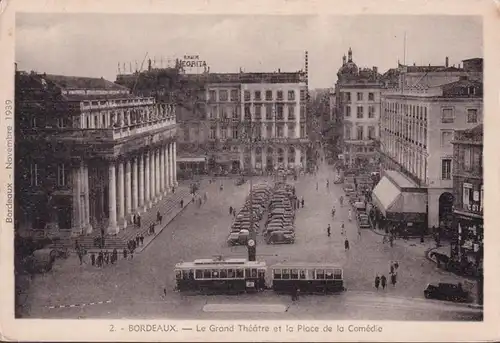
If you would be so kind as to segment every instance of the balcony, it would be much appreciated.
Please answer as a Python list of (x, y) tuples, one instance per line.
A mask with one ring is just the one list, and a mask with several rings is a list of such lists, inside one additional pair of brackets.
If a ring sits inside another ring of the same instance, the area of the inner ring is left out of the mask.
[(81, 108), (83, 111), (94, 110), (101, 110), (126, 107), (137, 106), (155, 105), (155, 98), (138, 98), (136, 99), (124, 100), (126, 101), (122, 103), (111, 102), (107, 102), (104, 104), (88, 104), (82, 103)]

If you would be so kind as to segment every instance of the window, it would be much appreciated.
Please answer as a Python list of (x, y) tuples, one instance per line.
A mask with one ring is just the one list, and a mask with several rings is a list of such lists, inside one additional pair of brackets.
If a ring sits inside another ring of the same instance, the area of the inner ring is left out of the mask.
[(282, 278), (285, 279), (290, 279), (290, 270), (288, 269), (283, 269), (282, 272)]
[(69, 180), (68, 170), (63, 163), (59, 163), (58, 165), (57, 174), (57, 182), (58, 186), (66, 186)]
[(301, 105), (300, 108), (300, 120), (303, 121), (305, 120), (306, 114), (306, 110), (305, 105)]
[(57, 124), (59, 128), (64, 128), (65, 126), (65, 118), (61, 117), (58, 118), (58, 122)]
[(471, 171), (473, 163), (473, 153), (471, 148), (470, 147), (464, 149), (464, 170), (467, 171)]
[(190, 140), (190, 135), (189, 128), (185, 128), (183, 131), (183, 140), (187, 142), (191, 141)]
[(212, 274), (211, 275), (211, 270), (209, 269), (205, 270), (203, 270), (203, 278), (206, 279), (210, 279)]
[(261, 99), (261, 91), (255, 91), (254, 94), (254, 100), (260, 101)]
[(279, 90), (278, 92), (277, 90), (277, 100), (283, 100), (283, 91)]
[(453, 123), (454, 121), (453, 113), (453, 109), (449, 108), (446, 108), (442, 110), (442, 117), (441, 119), (442, 123)]
[(38, 186), (38, 165), (35, 163), (31, 163), (30, 166), (30, 185), (33, 186)]
[(468, 109), (467, 112), (467, 123), (477, 123), (478, 121), (477, 113), (477, 109)]
[(296, 269), (292, 269), (291, 272), (291, 279), (297, 279), (300, 277), (298, 277), (299, 275), (299, 271)]
[(373, 126), (369, 126), (368, 129), (368, 137), (369, 139), (373, 139), (377, 138), (375, 136), (375, 127)]
[(442, 179), (445, 180), (450, 180), (451, 178), (451, 164), (452, 160), (450, 159), (443, 159), (442, 162)]
[(222, 126), (221, 131), (221, 139), (227, 139), (227, 130), (228, 130), (227, 126)]
[(351, 115), (351, 108), (350, 106), (346, 106), (345, 111), (346, 109), (345, 113), (345, 117), (350, 117)]
[(375, 106), (371, 105), (367, 108), (369, 108), (369, 118), (375, 118)]
[(348, 140), (351, 139), (351, 127), (349, 126), (345, 126), (345, 136), (344, 138)]
[(363, 128), (362, 126), (358, 126), (357, 129), (357, 140), (363, 140)]
[(277, 105), (277, 118), (275, 119), (279, 120), (283, 120), (284, 118), (283, 109), (283, 105)]
[(295, 107), (294, 105), (290, 105), (289, 107), (288, 105), (288, 120), (292, 121), (295, 120)]
[(228, 278), (228, 271), (225, 269), (221, 269), (220, 272), (220, 278)]
[(215, 101), (216, 99), (216, 91), (214, 90), (210, 90), (209, 93), (209, 100), (211, 101)]
[(247, 104), (246, 106), (245, 104), (244, 111), (245, 120), (251, 120), (251, 109), (249, 104)]
[(198, 279), (202, 279), (203, 277), (203, 270), (195, 270), (195, 278)]
[(473, 194), (473, 188), (472, 184), (468, 183), (463, 183), (463, 200), (462, 198), (463, 203), (463, 207), (464, 209), (468, 209), (468, 207), (471, 203), (471, 199)]
[(231, 90), (230, 93), (231, 101), (238, 101), (238, 90)]
[(363, 99), (363, 93), (361, 92), (357, 92), (357, 101), (362, 101)]
[(262, 107), (260, 105), (256, 105), (255, 108), (255, 120), (259, 120), (259, 122), (262, 118), (262, 114), (261, 111)]
[(251, 100), (251, 96), (250, 91), (245, 90), (244, 93), (244, 99), (245, 101), (249, 101)]
[(272, 138), (273, 136), (272, 128), (272, 124), (269, 124), (267, 127), (267, 138)]
[(273, 109), (272, 105), (266, 105), (266, 120), (272, 120), (273, 118)]
[(300, 138), (305, 138), (306, 136), (306, 131), (305, 124), (301, 124), (300, 129)]
[(284, 125), (277, 125), (277, 137), (279, 138), (283, 138), (284, 136)]
[(368, 95), (368, 100), (370, 101), (374, 101), (375, 99), (374, 94), (373, 92), (369, 92)]
[(350, 102), (351, 100), (351, 93), (349, 92), (347, 92), (345, 93), (347, 102)]
[(228, 269), (227, 272), (227, 278), (235, 278), (235, 273), (234, 269)]
[(302, 89), (301, 91), (300, 89), (300, 100), (306, 100), (306, 91)]
[(447, 130), (441, 132), (441, 147), (447, 147), (451, 145), (451, 141), (453, 137), (453, 131)]
[(358, 106), (357, 109), (357, 117), (358, 119), (362, 119), (363, 117), (363, 106)]
[(320, 280), (325, 278), (325, 271), (320, 269), (316, 270), (316, 279), (320, 279)]
[(329, 280), (333, 279), (333, 270), (329, 269), (327, 269), (325, 275), (325, 279), (331, 279)]
[(306, 279), (306, 274), (305, 270), (300, 270), (299, 277), (301, 279)]
[(216, 128), (212, 126), (210, 129), (209, 135), (209, 139), (213, 139), (212, 140), (216, 138)]
[(295, 91), (291, 90), (289, 90), (288, 93), (288, 100), (291, 101), (295, 100)]
[(342, 270), (338, 269), (335, 269), (334, 272), (334, 279), (339, 280), (343, 279), (342, 278)]
[(267, 90), (266, 93), (266, 101), (272, 101), (273, 99), (272, 91), (271, 90)]
[(244, 276), (244, 270), (242, 269), (236, 269), (236, 278), (243, 278)]
[(238, 139), (238, 127), (237, 125), (233, 125), (232, 130), (232, 138), (234, 139)]
[(219, 93), (219, 101), (228, 101), (228, 91), (226, 90), (220, 90)]
[(282, 278), (281, 269), (273, 269), (273, 279), (280, 279)]

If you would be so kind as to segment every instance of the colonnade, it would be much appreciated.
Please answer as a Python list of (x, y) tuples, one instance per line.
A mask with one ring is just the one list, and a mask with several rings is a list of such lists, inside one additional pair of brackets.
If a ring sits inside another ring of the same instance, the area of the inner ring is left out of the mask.
[(128, 223), (132, 223), (132, 219), (134, 215), (146, 211), (167, 194), (171, 192), (173, 187), (177, 186), (176, 163), (176, 143), (172, 142), (162, 146), (154, 147), (139, 154), (114, 161), (109, 161), (108, 168), (108, 197), (109, 213), (107, 233), (112, 234), (118, 233), (119, 229), (127, 227)]

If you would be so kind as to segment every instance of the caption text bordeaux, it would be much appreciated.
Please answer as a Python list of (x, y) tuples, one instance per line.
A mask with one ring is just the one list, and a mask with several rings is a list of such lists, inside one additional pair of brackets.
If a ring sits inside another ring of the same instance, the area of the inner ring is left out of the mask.
[(6, 132), (7, 130), (6, 139), (6, 152), (5, 169), (9, 170), (6, 176), (7, 177), (6, 188), (6, 194), (7, 198), (6, 203), (6, 214), (5, 221), (8, 223), (13, 223), (13, 180), (12, 175), (14, 155), (14, 137), (13, 108), (13, 104), (11, 100), (6, 100), (4, 106), (4, 113)]

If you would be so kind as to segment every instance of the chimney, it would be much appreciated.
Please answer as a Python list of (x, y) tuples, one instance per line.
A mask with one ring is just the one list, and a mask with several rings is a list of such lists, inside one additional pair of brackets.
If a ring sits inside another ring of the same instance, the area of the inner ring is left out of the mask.
[(152, 67), (152, 63), (150, 58), (148, 61), (148, 71), (151, 71)]
[(378, 68), (375, 66), (373, 66), (373, 71), (374, 73), (378, 73)]
[(447, 56), (445, 60), (445, 67), (447, 67), (448, 69), (449, 65), (449, 57)]
[(278, 73), (281, 73), (280, 67), (278, 70)]

